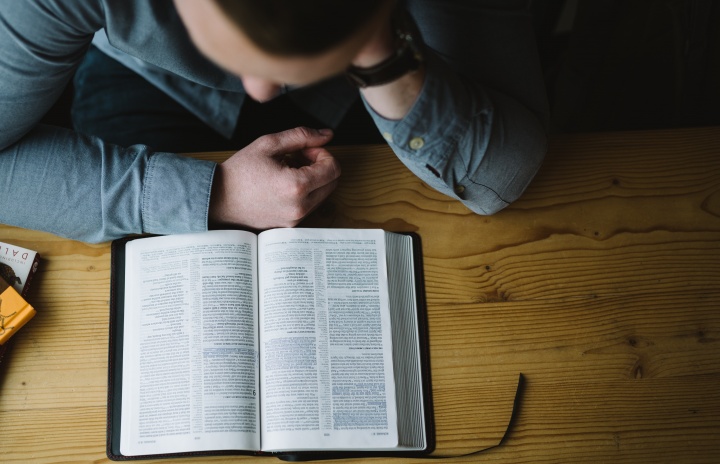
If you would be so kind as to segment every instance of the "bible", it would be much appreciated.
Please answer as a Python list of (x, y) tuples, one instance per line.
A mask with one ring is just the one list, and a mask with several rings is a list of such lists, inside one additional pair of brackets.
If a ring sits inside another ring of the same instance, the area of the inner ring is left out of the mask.
[(235, 230), (124, 239), (113, 242), (112, 253), (107, 455), (113, 460), (148, 459), (159, 457), (246, 454), (275, 456), (287, 460), (361, 456), (420, 456), (431, 452), (435, 445), (420, 242), (417, 235), (370, 229), (270, 229), (258, 234)]

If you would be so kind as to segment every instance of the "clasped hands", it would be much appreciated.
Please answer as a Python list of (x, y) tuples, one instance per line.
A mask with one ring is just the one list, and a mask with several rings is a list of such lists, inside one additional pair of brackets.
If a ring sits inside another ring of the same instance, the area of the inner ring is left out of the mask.
[(260, 137), (217, 167), (213, 183), (209, 213), (209, 222), (214, 225), (233, 225), (257, 229), (265, 229), (279, 227), (294, 227), (320, 204), (336, 187), (341, 170), (338, 162), (323, 146), (332, 139), (333, 133), (328, 129), (317, 130), (303, 127), (293, 129)]

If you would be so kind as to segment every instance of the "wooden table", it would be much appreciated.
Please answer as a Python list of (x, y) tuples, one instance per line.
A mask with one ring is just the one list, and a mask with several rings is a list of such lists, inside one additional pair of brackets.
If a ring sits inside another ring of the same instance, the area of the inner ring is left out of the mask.
[[(518, 374), (522, 372), (527, 380), (516, 423), (503, 446), (477, 456), (454, 460), (518, 463), (558, 462), (671, 463), (720, 462), (720, 128), (555, 136), (542, 171), (522, 199), (496, 216), (482, 217), (435, 192), (411, 175), (385, 147), (336, 148), (344, 170), (342, 185), (304, 225), (321, 227), (371, 227), (418, 232), (423, 238), (438, 454), (465, 453), (497, 442), (507, 424)], [(109, 268), (109, 244), (88, 245), (40, 233), (2, 226), (0, 240), (40, 251), (44, 261), (29, 298), (39, 315), (19, 333), (0, 387), (0, 463), (105, 462)], [(251, 462), (254, 458), (228, 457), (183, 462)], [(228, 154), (196, 155), (221, 161)]]

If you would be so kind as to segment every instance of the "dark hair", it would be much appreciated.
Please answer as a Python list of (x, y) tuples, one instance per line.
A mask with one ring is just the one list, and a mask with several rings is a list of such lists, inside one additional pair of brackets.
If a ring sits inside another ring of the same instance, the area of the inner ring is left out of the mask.
[(338, 44), (350, 36), (370, 20), (383, 4), (393, 0), (214, 0), (224, 13), (239, 26), (252, 42), (267, 53), (285, 56), (318, 54)]

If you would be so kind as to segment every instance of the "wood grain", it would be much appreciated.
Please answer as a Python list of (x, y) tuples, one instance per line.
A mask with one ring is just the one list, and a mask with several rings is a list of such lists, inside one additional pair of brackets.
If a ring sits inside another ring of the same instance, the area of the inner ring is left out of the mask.
[[(526, 379), (516, 422), (505, 444), (484, 454), (452, 460), (458, 462), (557, 463), (720, 462), (720, 128), (697, 129), (574, 135), (553, 138), (544, 167), (523, 197), (503, 212), (489, 217), (474, 215), (460, 203), (444, 197), (417, 180), (384, 146), (334, 148), (343, 168), (342, 182), (332, 197), (302, 224), (309, 227), (370, 227), (419, 232), (423, 243), (438, 454), (463, 454), (495, 443), (501, 438), (510, 415), (518, 373)], [(42, 233), (0, 226), (0, 240), (40, 251), (43, 264), (29, 298), (39, 313), (19, 334), (0, 385), (0, 463), (105, 462), (105, 438), (109, 278), (109, 245), (87, 245)], [(260, 462), (260, 458), (217, 457), (182, 462)], [(221, 162), (229, 153), (191, 155)]]

